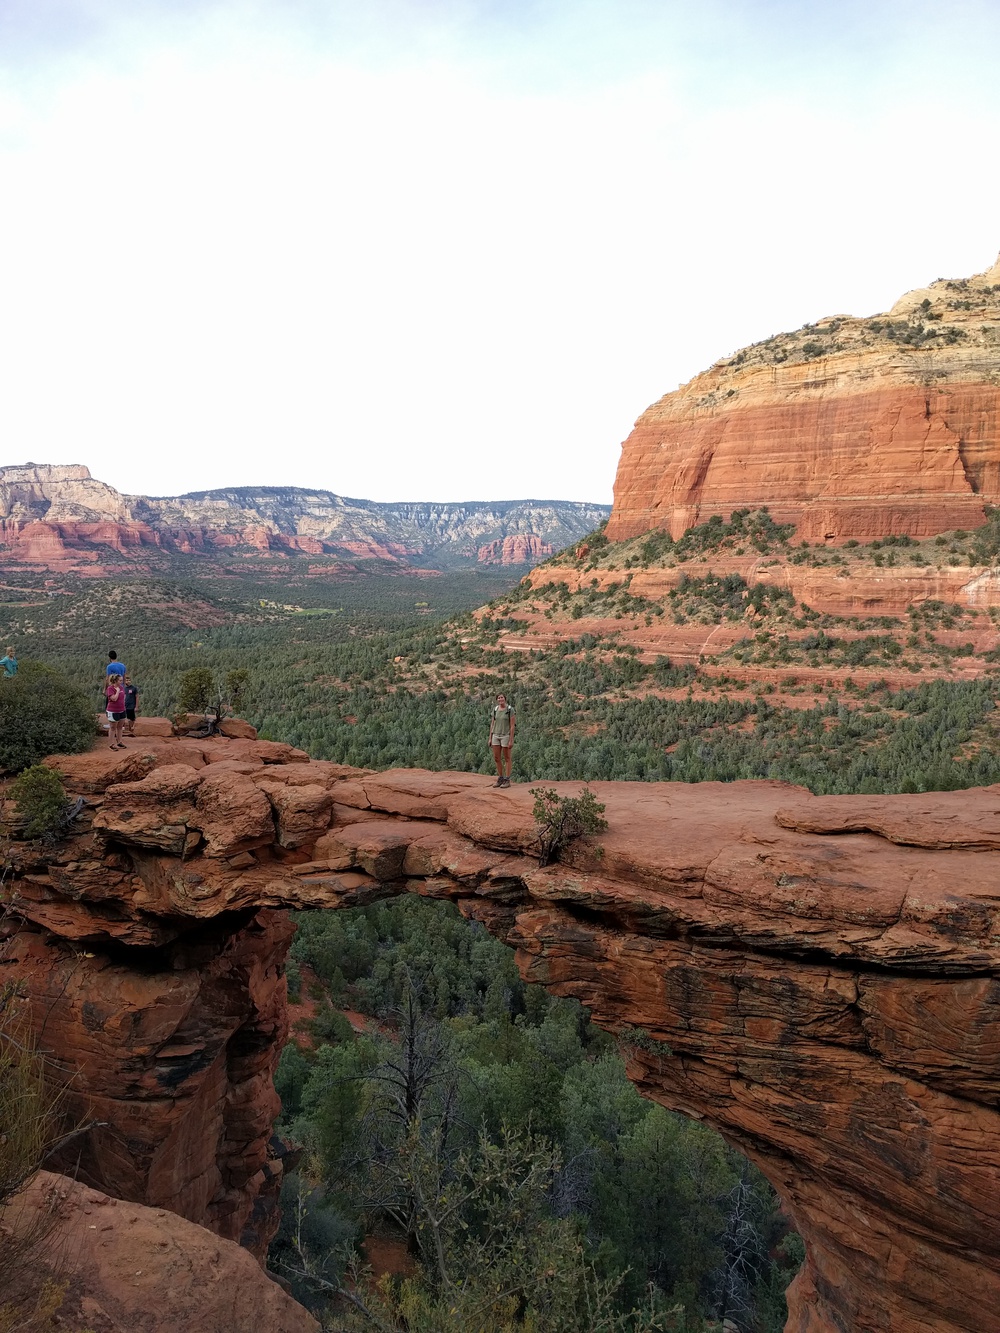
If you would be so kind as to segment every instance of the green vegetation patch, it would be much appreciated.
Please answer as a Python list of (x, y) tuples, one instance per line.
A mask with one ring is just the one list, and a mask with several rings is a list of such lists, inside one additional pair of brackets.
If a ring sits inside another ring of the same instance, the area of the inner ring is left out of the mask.
[[(316, 1006), (280, 1060), (277, 1082), (284, 1106), (281, 1129), (305, 1147), (310, 1172), (288, 1182), (286, 1220), (269, 1256), (271, 1265), (293, 1282), (298, 1297), (322, 1313), (332, 1291), (342, 1290), (353, 1250), (371, 1232), (397, 1237), (413, 1258), (408, 1276), (355, 1288), (364, 1304), (391, 1330), (539, 1329), (554, 1333), (707, 1333), (709, 1320), (730, 1317), (758, 1333), (779, 1333), (786, 1316), (783, 1290), (802, 1257), (765, 1179), (709, 1129), (642, 1099), (628, 1080), (614, 1040), (593, 1026), (577, 1002), (557, 999), (521, 980), (511, 952), (447, 904), (407, 898), (354, 911), (299, 914), (288, 980)], [(337, 1327), (363, 1329), (363, 1316), (355, 1324), (338, 1312)], [(656, 1058), (671, 1059), (669, 1047), (656, 1042)], [(625, 1033), (624, 1047), (640, 1043), (642, 1035)]]
[(96, 737), (95, 708), (66, 674), (37, 661), (23, 660), (15, 677), (0, 679), (0, 770), (16, 772), (35, 764), (48, 755), (56, 753), (73, 753), (87, 749)]

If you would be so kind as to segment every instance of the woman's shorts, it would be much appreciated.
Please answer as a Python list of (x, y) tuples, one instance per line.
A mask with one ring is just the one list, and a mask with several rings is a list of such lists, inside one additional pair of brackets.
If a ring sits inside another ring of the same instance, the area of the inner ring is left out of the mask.
[(505, 748), (510, 748), (512, 742), (510, 736), (499, 736), (493, 735), (490, 739), (490, 747), (498, 746)]
[(120, 722), (126, 719), (126, 714), (124, 711), (118, 712), (113, 712), (109, 710), (107, 714), (109, 720), (115, 722)]

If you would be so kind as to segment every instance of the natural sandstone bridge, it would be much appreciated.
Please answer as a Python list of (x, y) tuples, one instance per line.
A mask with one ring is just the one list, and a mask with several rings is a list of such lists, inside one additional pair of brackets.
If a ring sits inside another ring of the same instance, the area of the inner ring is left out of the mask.
[[(601, 1027), (626, 1038), (632, 1078), (646, 1096), (712, 1124), (766, 1172), (807, 1244), (807, 1263), (788, 1295), (794, 1333), (1000, 1333), (1000, 789), (916, 796), (818, 798), (785, 783), (593, 784), (610, 821), (601, 857), (585, 842), (544, 870), (527, 853), (535, 836), (526, 789), (494, 790), (484, 776), (420, 771), (362, 773), (266, 741), (150, 739), (120, 758), (104, 752), (49, 761), (90, 804), (81, 831), (45, 852), (17, 843), (0, 977), (26, 980), (41, 1041), (74, 1071), (72, 1090), (107, 1127), (90, 1133), (79, 1166), (82, 1177), (117, 1197), (164, 1206), (262, 1252), (274, 1228), (281, 1164), (268, 1147), (278, 1106), (270, 1077), (288, 1030), (283, 965), (292, 931), (280, 909), (351, 906), (405, 891), (449, 899), (515, 949), (523, 977), (583, 1002)], [(634, 1028), (665, 1044), (660, 1054), (648, 1040), (627, 1041)]]

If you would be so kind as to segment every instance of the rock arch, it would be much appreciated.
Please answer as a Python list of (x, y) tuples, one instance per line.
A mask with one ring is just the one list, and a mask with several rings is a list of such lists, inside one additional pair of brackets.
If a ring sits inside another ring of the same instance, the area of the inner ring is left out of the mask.
[(584, 843), (544, 870), (529, 854), (534, 835), (526, 790), (495, 791), (481, 775), (399, 771), (375, 774), (314, 761), (286, 746), (250, 740), (149, 740), (120, 760), (107, 753), (49, 760), (91, 804), (78, 832), (48, 851), (14, 843), (0, 977), (24, 980), (41, 1040), (73, 1073), (72, 1089), (107, 1125), (89, 1135), (78, 1164), (85, 1180), (121, 1197), (167, 1207), (263, 1253), (275, 1223), (282, 1150), (270, 1137), (277, 1106), (270, 1077), (287, 1030), (283, 967), (292, 931), (282, 908), (353, 906), (404, 891), (446, 898), (515, 948), (523, 976), (586, 1003), (597, 1023), (624, 1039), (631, 1077), (646, 1096), (714, 1125), (769, 1175), (807, 1243), (808, 1259), (789, 1296), (792, 1333), (891, 1329), (895, 1333), (1000, 1333), (1000, 790), (873, 798), (818, 798), (785, 783), (594, 784), (611, 824), (598, 849)]

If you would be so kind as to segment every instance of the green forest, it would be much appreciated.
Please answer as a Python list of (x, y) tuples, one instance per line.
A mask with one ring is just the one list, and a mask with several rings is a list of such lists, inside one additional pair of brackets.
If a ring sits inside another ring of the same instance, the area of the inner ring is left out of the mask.
[[(276, 1079), (284, 1110), (280, 1131), (306, 1148), (307, 1167), (285, 1185), (284, 1221), (270, 1258), (301, 1299), (322, 1313), (331, 1294), (353, 1281), (352, 1300), (330, 1326), (344, 1329), (495, 1330), (703, 1333), (728, 1317), (742, 1330), (778, 1333), (786, 1318), (783, 1292), (803, 1253), (764, 1177), (710, 1129), (642, 1100), (625, 1076), (622, 1054), (577, 1003), (558, 999), (520, 981), (511, 952), (445, 904), (407, 898), (363, 910), (300, 914), (288, 975), (292, 994), (313, 999), (313, 1016), (302, 1022), (283, 1054)], [(357, 1243), (373, 1235), (407, 1240), (401, 1273), (374, 1283), (357, 1270)]]
[[(622, 1054), (578, 1006), (521, 983), (510, 952), (445, 904), (406, 900), (348, 912), (300, 914), (288, 982), (302, 1012), (278, 1070), (283, 1133), (304, 1151), (285, 1188), (284, 1219), (270, 1261), (331, 1329), (564, 1333), (604, 1330), (706, 1333), (729, 1318), (742, 1333), (777, 1333), (786, 1318), (783, 1293), (801, 1258), (802, 1248), (761, 1175), (711, 1131), (642, 1100), (625, 1077)], [(276, 582), (257, 570), (245, 578), (77, 580), (7, 572), (0, 602), (0, 642), (16, 646), (27, 689), (50, 688), (38, 664), (59, 672), (60, 687), (101, 707), (106, 650), (116, 648), (140, 689), (140, 712), (169, 716), (178, 709), (185, 672), (247, 673), (246, 715), (264, 737), (296, 743), (314, 756), (376, 769), (399, 765), (491, 772), (486, 720), (494, 694), (503, 689), (518, 710), (514, 780), (718, 781), (778, 777), (820, 793), (940, 790), (1000, 782), (993, 680), (932, 680), (899, 690), (882, 681), (816, 685), (796, 709), (664, 657), (646, 661), (611, 629), (516, 653), (501, 647), (531, 590), (518, 583), (519, 570), (470, 571), (433, 578), (375, 573), (339, 580), (298, 575)], [(725, 618), (752, 605), (765, 624), (744, 653), (781, 658), (783, 627), (795, 628), (794, 660), (873, 665), (897, 660), (895, 627), (872, 622), (859, 640), (770, 587), (730, 577), (689, 579), (660, 606), (631, 596), (627, 585), (567, 597), (556, 580), (541, 592), (555, 614), (572, 623), (575, 605), (600, 603), (615, 615)], [(763, 552), (788, 546), (787, 530), (739, 516), (670, 548), (677, 560), (712, 545), (746, 543)], [(962, 624), (957, 609), (927, 603), (902, 629), (926, 642), (938, 626)], [(639, 559), (661, 558), (668, 545), (654, 536), (634, 543)]]

